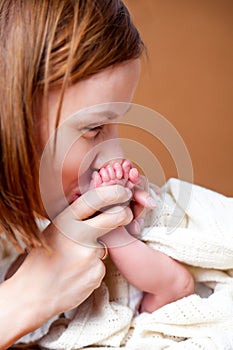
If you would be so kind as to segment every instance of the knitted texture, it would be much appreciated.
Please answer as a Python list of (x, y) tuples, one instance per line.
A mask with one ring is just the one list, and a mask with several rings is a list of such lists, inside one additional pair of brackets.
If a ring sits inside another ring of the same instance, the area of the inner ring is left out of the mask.
[(233, 268), (233, 199), (222, 195), (204, 188), (179, 181), (175, 179), (171, 179), (165, 186), (160, 201), (155, 192), (151, 191), (151, 194), (159, 204), (157, 209), (150, 213), (147, 223), (148, 227), (144, 229), (142, 236), (145, 241), (156, 249), (178, 260), (194, 266), (209, 268), (222, 269), (224, 270)]
[(82, 305), (68, 313), (53, 324), (48, 334), (39, 340), (40, 346), (44, 349), (97, 349), (113, 348), (117, 349), (124, 348), (131, 350), (147, 349), (164, 350), (233, 350), (233, 199), (195, 185), (174, 179), (170, 179), (159, 193), (151, 185), (151, 193), (158, 204), (157, 208), (150, 212), (146, 219), (146, 226), (142, 234), (141, 239), (154, 248), (184, 263), (193, 275), (196, 285), (195, 294), (164, 306), (150, 314), (144, 313), (135, 316), (133, 311), (129, 307), (130, 297), (129, 293), (130, 287), (108, 258), (106, 262), (107, 271), (106, 276), (102, 284)]

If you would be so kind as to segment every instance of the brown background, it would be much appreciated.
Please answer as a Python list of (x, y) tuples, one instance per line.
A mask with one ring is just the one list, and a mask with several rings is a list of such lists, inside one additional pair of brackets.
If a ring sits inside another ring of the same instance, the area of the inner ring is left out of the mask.
[[(227, 195), (233, 196), (233, 162), (232, 158), (233, 148), (233, 0), (124, 0), (127, 5), (148, 49), (149, 61), (143, 63), (141, 79), (135, 95), (134, 102), (151, 108), (161, 114), (173, 124), (185, 142), (191, 157), (194, 174), (194, 182)], [(160, 161), (166, 178), (177, 175), (173, 162), (169, 160), (169, 155), (159, 146), (157, 140), (140, 135), (146, 147), (150, 149)], [(138, 131), (132, 130), (133, 138)]]

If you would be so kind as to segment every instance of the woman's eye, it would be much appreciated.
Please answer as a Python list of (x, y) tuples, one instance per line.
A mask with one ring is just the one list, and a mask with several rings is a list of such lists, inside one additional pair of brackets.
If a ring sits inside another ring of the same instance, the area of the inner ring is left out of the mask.
[(95, 127), (90, 127), (90, 128), (88, 127), (84, 129), (84, 134), (82, 135), (86, 138), (92, 138), (97, 137), (100, 132), (101, 132), (102, 128), (102, 126), (99, 126)]

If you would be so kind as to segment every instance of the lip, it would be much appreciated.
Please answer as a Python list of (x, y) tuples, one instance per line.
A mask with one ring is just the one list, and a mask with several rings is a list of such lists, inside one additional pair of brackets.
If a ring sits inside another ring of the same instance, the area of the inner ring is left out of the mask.
[(70, 192), (70, 193), (71, 194), (66, 197), (69, 198), (69, 204), (73, 203), (76, 200), (89, 189), (89, 182), (88, 181), (85, 185), (83, 184), (81, 189), (79, 185), (78, 187), (76, 182), (76, 184)]
[(81, 196), (80, 192), (78, 191), (73, 191), (73, 193), (72, 193), (68, 202), (70, 203), (68, 204), (71, 204)]
[(73, 201), (74, 201), (80, 197), (80, 194), (76, 193), (73, 195)]
[(69, 205), (73, 203), (76, 199), (80, 197), (81, 195), (79, 188), (77, 188), (77, 186), (71, 190), (69, 194), (68, 192), (66, 195), (67, 203), (68, 201)]

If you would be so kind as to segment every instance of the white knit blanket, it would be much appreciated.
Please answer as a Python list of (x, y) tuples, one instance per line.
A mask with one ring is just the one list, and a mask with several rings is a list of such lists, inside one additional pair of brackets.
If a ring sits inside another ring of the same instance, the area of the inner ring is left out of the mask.
[(111, 348), (120, 349), (124, 348), (134, 350), (149, 349), (158, 350), (162, 349), (171, 350), (185, 349), (194, 350), (233, 350), (233, 198), (229, 198), (204, 188), (174, 179), (170, 179), (162, 190), (162, 195), (158, 196), (151, 186), (151, 193), (160, 205), (147, 217), (147, 225), (142, 234), (142, 239), (154, 248), (186, 264), (193, 275), (196, 283), (196, 293), (190, 296), (169, 304), (150, 314), (144, 313), (135, 316), (129, 306), (129, 286), (110, 261), (107, 259), (107, 272), (106, 277), (100, 288), (93, 293), (84, 303), (55, 322), (48, 333), (38, 343), (45, 349), (94, 349)]

